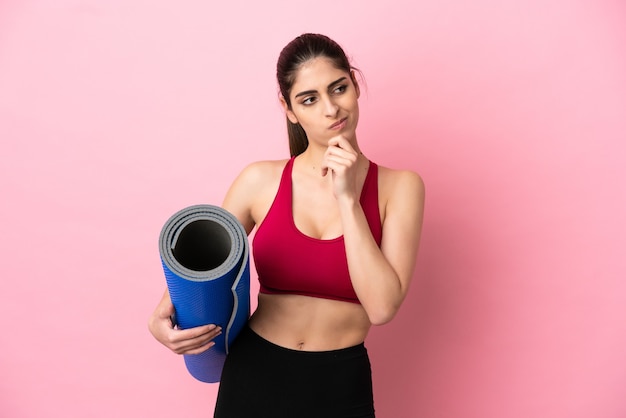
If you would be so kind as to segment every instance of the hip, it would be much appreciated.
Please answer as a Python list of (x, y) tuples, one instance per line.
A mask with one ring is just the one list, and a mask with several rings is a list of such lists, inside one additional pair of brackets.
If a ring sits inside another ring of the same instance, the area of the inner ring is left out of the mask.
[(374, 416), (371, 368), (368, 353), (364, 343), (340, 349), (321, 351), (304, 351), (287, 348), (274, 344), (255, 333), (252, 329), (246, 326), (234, 343), (224, 365), (219, 391), (215, 417), (303, 417), (335, 417), (339, 418), (356, 417), (369, 418)]

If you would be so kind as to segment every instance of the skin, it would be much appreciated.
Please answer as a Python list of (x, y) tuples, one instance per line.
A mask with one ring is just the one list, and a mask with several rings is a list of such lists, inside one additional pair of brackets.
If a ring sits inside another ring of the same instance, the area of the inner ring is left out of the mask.
[[(371, 326), (389, 322), (397, 312), (408, 291), (415, 264), (422, 223), (425, 185), (416, 173), (390, 169), (379, 165), (379, 209), (384, 231), (380, 249), (373, 238), (358, 199), (370, 164), (358, 146), (356, 131), (359, 115), (358, 100), (360, 93), (354, 74), (335, 68), (330, 60), (320, 56), (300, 66), (290, 93), (291, 107), (281, 97), (281, 102), (290, 121), (301, 125), (307, 134), (309, 145), (306, 151), (295, 159), (292, 176), (294, 221), (298, 229), (306, 235), (320, 239), (330, 239), (343, 235), (351, 280), (361, 304), (295, 295), (277, 295), (259, 294), (258, 307), (250, 319), (250, 327), (264, 338), (283, 347), (311, 351), (331, 350), (353, 346), (364, 340)], [(257, 162), (245, 167), (229, 189), (222, 206), (238, 218), (248, 233), (262, 223), (275, 197), (286, 160)], [(174, 329), (169, 320), (173, 307), (167, 289), (149, 321), (149, 328), (156, 339), (178, 354), (195, 354), (211, 348), (213, 339), (221, 332), (220, 328), (210, 325), (184, 330)]]

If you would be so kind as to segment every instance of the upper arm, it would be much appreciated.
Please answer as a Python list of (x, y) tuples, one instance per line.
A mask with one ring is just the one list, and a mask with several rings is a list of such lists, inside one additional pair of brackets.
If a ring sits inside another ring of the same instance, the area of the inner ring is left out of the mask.
[(266, 161), (252, 163), (244, 168), (234, 181), (228, 191), (223, 202), (222, 207), (234, 215), (241, 222), (248, 235), (259, 221), (259, 209), (269, 205), (265, 202), (273, 197), (271, 189), (276, 181), (276, 162)]
[(236, 178), (231, 185), (225, 196), (222, 207), (234, 215), (241, 222), (248, 235), (256, 224), (251, 216), (254, 194), (250, 192), (253, 190), (256, 176), (254, 163), (245, 168)]
[(383, 229), (381, 249), (385, 257), (395, 271), (399, 279), (404, 293), (407, 291), (412, 277), (416, 261), (422, 226), (425, 192), (424, 184), (420, 176), (413, 172), (407, 171), (395, 172), (392, 180), (388, 185), (388, 194), (383, 223)]

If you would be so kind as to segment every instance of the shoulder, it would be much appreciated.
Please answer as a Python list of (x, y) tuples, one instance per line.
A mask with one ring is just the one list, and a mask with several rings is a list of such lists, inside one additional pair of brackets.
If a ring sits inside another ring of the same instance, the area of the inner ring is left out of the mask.
[(253, 162), (247, 165), (242, 171), (242, 175), (249, 176), (254, 178), (259, 177), (275, 176), (277, 174), (281, 175), (285, 166), (289, 160), (287, 159), (283, 159), (281, 160), (266, 160)]
[(381, 217), (384, 226), (396, 225), (401, 229), (405, 228), (412, 229), (409, 225), (420, 225), (423, 214), (425, 197), (425, 188), (424, 183), (420, 175), (415, 172), (408, 170), (398, 170), (379, 166), (378, 178), (379, 192), (379, 202), (381, 213)]
[(406, 196), (414, 196), (422, 200), (425, 192), (425, 186), (423, 180), (419, 174), (410, 170), (402, 170), (394, 169), (382, 166), (378, 166), (379, 193), (382, 193), (386, 198), (390, 198)]
[(243, 169), (232, 184), (225, 197), (223, 203), (224, 209), (228, 210), (236, 216), (244, 226), (248, 234), (258, 221), (260, 208), (268, 206), (272, 199), (279, 184), (282, 172), (288, 160), (278, 160), (276, 161), (259, 161), (250, 164)]
[(264, 186), (280, 179), (284, 168), (286, 164), (289, 160), (286, 159), (282, 160), (270, 160), (253, 162), (246, 166), (240, 173), (234, 183), (241, 186), (254, 187)]
[(417, 247), (424, 213), (425, 187), (421, 176), (415, 172), (408, 170), (398, 170), (379, 166), (378, 175), (378, 193), (379, 207), (383, 229), (383, 238), (382, 247), (389, 257), (395, 257), (388, 254), (401, 252), (412, 246)]

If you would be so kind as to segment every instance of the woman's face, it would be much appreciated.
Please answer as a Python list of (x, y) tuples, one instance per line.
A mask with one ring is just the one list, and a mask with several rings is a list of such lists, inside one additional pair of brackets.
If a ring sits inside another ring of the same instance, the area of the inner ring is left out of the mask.
[(358, 99), (360, 92), (353, 74), (336, 68), (328, 58), (320, 57), (311, 60), (302, 65), (298, 71), (290, 93), (291, 109), (288, 109), (283, 100), (287, 116), (292, 123), (299, 123), (306, 133), (310, 143), (318, 143), (326, 147), (329, 139), (338, 135), (343, 135), (350, 140), (354, 139), (359, 116)]

